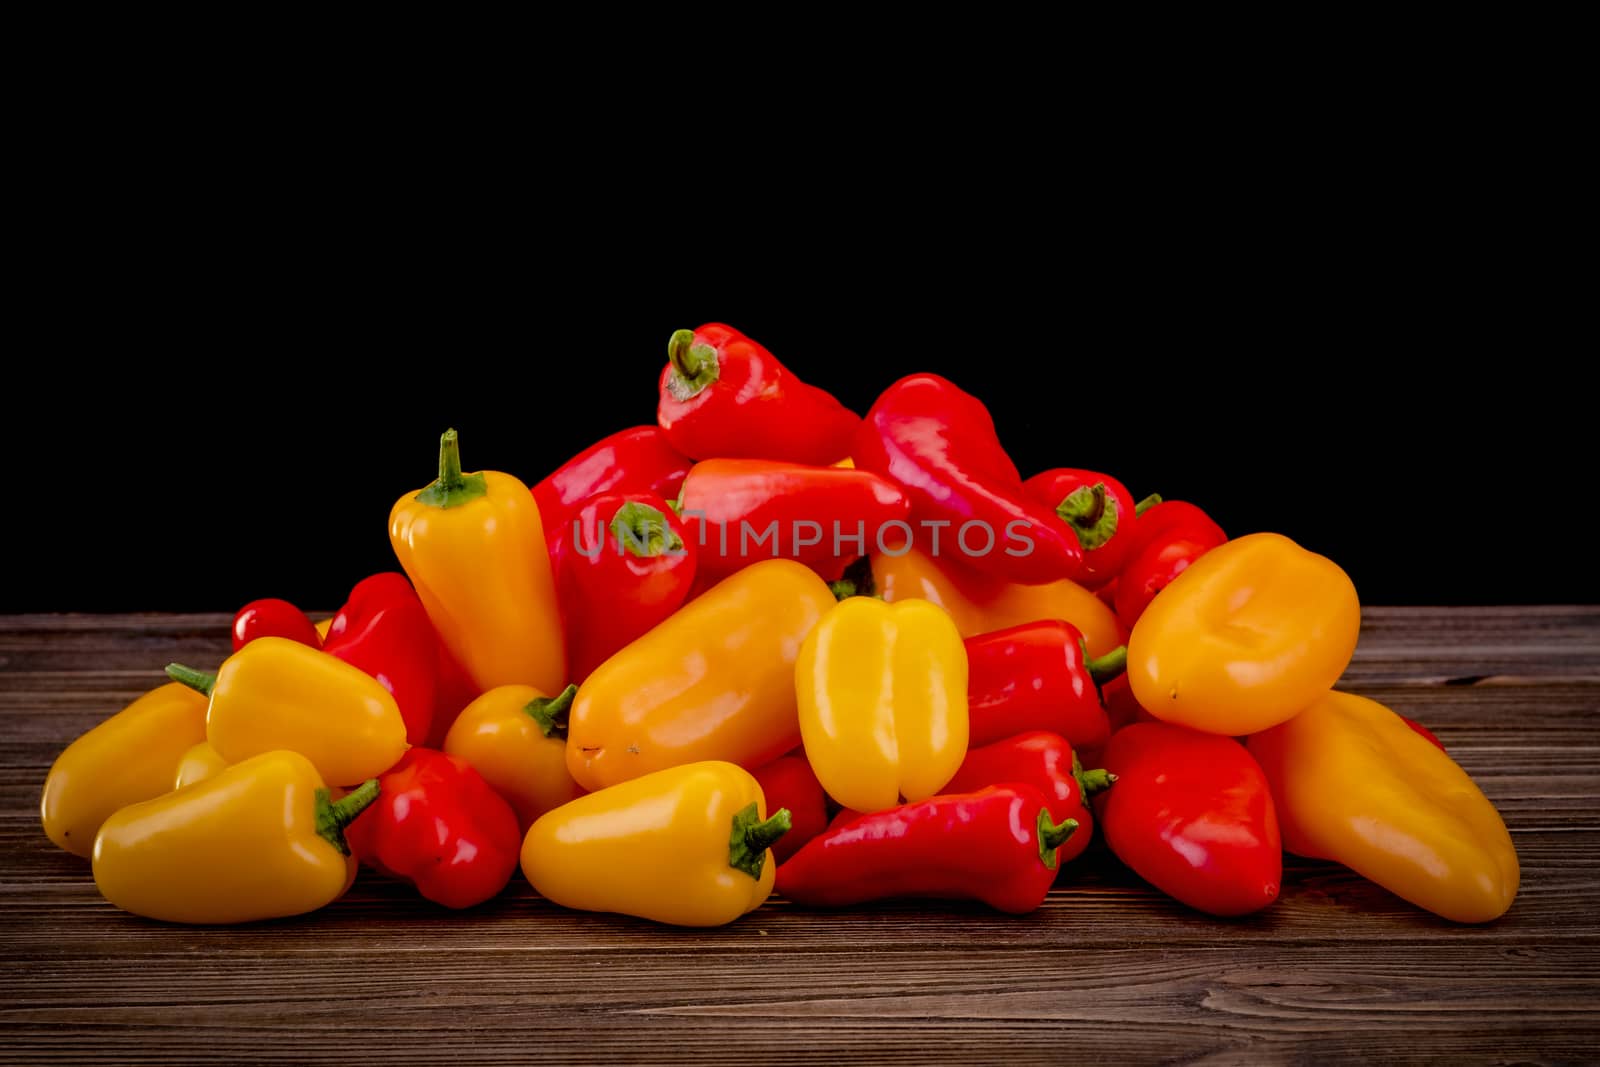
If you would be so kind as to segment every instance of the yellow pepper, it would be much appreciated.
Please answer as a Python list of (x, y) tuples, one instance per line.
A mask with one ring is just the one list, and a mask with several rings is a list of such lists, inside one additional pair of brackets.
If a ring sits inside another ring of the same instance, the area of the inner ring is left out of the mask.
[(330, 617), (315, 623), (314, 627), (320, 638), (325, 642), (332, 623), (333, 619), (330, 615)]
[(85, 859), (92, 856), (95, 836), (103, 822), (119, 808), (163, 794), (172, 788), (174, 763), (187, 748), (205, 738), (206, 699), (184, 686), (172, 682), (154, 689), (73, 741), (55, 761), (47, 777), (41, 800), (41, 815), (45, 833), (54, 844)]
[(444, 739), (443, 751), (465, 760), (516, 810), (523, 833), (544, 813), (585, 794), (583, 788), (574, 781), (568, 769), (566, 755), (567, 716), (578, 687), (572, 685), (553, 699), (530, 686), (500, 686), (478, 697), (462, 710)]
[(1337, 861), (1407, 901), (1450, 920), (1469, 923), (1488, 922), (1505, 913), (1519, 889), (1520, 867), (1513, 842), (1496, 809), (1462, 768), (1385, 706), (1353, 694), (1329, 692), (1287, 722), (1249, 738), (1247, 745), (1267, 776), (1286, 849), (1300, 855)]
[(870, 559), (875, 592), (890, 604), (914, 598), (930, 601), (947, 611), (963, 638), (1044, 619), (1057, 619), (1071, 623), (1084, 635), (1091, 659), (1101, 657), (1125, 644), (1125, 634), (1113, 611), (1093, 593), (1068, 579), (1032, 586), (993, 580), (953, 567), (945, 567), (919, 549), (911, 548), (898, 557), (874, 552)]
[(663, 770), (584, 796), (542, 816), (527, 833), (521, 853), (521, 866), (533, 889), (556, 904), (575, 909), (621, 913), (682, 926), (723, 925), (760, 906), (772, 892), (775, 865), (767, 849), (790, 828), (790, 813), (784, 808), (767, 818), (762, 788), (748, 772), (728, 762), (708, 761)]
[(214, 776), (230, 765), (207, 741), (201, 741), (185, 751), (179, 759), (175, 772), (173, 788), (179, 789)]
[(557, 693), (565, 686), (564, 644), (551, 567), (538, 507), (527, 486), (511, 475), (494, 471), (462, 474), (456, 430), (451, 429), (441, 439), (438, 479), (420, 492), (406, 494), (393, 506), (389, 540), (444, 644), (482, 692), (501, 685), (522, 684)]
[(224, 661), (215, 676), (173, 663), (167, 669), (171, 677), (211, 697), (206, 719), (206, 740), (223, 760), (234, 764), (268, 751), (286, 749), (304, 754), (328, 782), (344, 786), (380, 774), (395, 764), (407, 749), (405, 724), (392, 695), (377, 680), (333, 656), (285, 638), (261, 636)]
[(253, 757), (193, 786), (119, 810), (104, 823), (95, 842), (93, 868), (96, 884), (107, 901), (134, 914), (164, 921), (201, 924), (242, 922), (296, 915), (315, 910), (337, 899), (353, 881), (356, 864), (345, 841), (342, 829), (379, 795), (379, 784), (374, 778), (336, 802), (311, 762), (295, 752), (275, 751)]
[(603, 663), (580, 686), (569, 717), (567, 760), (574, 781), (593, 791), (669, 767), (707, 760), (724, 760), (754, 769), (800, 744), (793, 669), (803, 640), (836, 601), (826, 585), (813, 571), (791, 560), (776, 559), (757, 562), (726, 578)]
[(795, 674), (800, 723), (806, 757), (825, 792), (845, 807), (868, 813), (933, 796), (953, 777), (966, 756), (968, 740), (968, 662), (961, 636), (949, 615), (927, 600), (913, 599), (892, 605), (876, 599), (858, 596), (845, 599), (823, 618), (803, 644)]
[(1133, 695), (1142, 707), (1160, 719), (1206, 732), (1235, 736), (1254, 733), (1289, 719), (1327, 691), (1340, 678), (1356, 646), (1360, 624), (1360, 603), (1350, 578), (1334, 563), (1277, 534), (1259, 533), (1236, 539), (1207, 552), (1157, 595), (1139, 619), (1128, 642), (1127, 674)]

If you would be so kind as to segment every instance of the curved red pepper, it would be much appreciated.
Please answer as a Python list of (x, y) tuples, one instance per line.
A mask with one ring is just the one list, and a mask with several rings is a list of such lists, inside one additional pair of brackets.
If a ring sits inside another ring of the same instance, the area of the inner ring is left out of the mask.
[(298, 607), (284, 600), (273, 598), (251, 601), (236, 613), (231, 629), (233, 651), (237, 652), (253, 639), (263, 636), (283, 637), (316, 648), (322, 648), (322, 640), (314, 625)]
[(683, 604), (695, 577), (699, 550), (667, 503), (652, 493), (639, 492), (627, 494), (606, 494), (591, 498), (574, 511), (569, 528), (558, 534), (553, 555), (557, 593), (565, 625), (569, 676), (579, 683), (606, 659), (674, 613)]
[(1278, 898), (1282, 875), (1282, 848), (1275, 810), (1265, 776), (1251, 754), (1234, 739), (1166, 724), (1136, 723), (1115, 733), (1101, 757), (1106, 770), (1116, 776), (1116, 785), (1095, 799), (1103, 838), (1121, 860), (1152, 885), (1189, 906), (1220, 917), (1242, 915), (1264, 908)]
[(1151, 508), (1138, 518), (1131, 553), (1117, 581), (1115, 606), (1119, 619), (1130, 628), (1136, 623), (1151, 600), (1190, 565), (1211, 549), (1226, 542), (1227, 538), (1219, 526), (1197, 507), (1182, 501), (1164, 501)]
[(968, 657), (969, 746), (985, 745), (1026, 731), (1046, 730), (1063, 735), (1074, 747), (1100, 746), (1110, 735), (1110, 726), (1098, 686), (1121, 674), (1125, 661), (1125, 649), (1121, 647), (1096, 660), (1086, 660), (1084, 637), (1075, 626), (1060, 620), (1043, 620), (971, 637), (964, 642)]
[(1074, 819), (1078, 827), (1058, 850), (1058, 867), (1078, 857), (1089, 846), (1094, 823), (1085, 799), (1113, 785), (1115, 777), (1102, 769), (1084, 770), (1070, 743), (1060, 735), (1042, 731), (1033, 731), (970, 750), (956, 774), (943, 789), (950, 793), (966, 793), (1005, 783), (1022, 783), (1038, 789), (1045, 797), (1053, 822), (1062, 823)]
[(371, 576), (354, 586), (346, 603), (333, 618), (323, 645), (325, 651), (376, 678), (394, 697), (405, 723), (408, 743), (423, 744), (428, 737), (434, 713), (438, 678), (439, 640), (420, 600), (404, 575), (395, 571)]
[(791, 828), (771, 847), (775, 860), (781, 864), (795, 854), (804, 844), (824, 831), (829, 823), (826, 794), (805, 757), (792, 755), (779, 758), (751, 772), (761, 787), (766, 801), (766, 810), (773, 811), (783, 808), (790, 812)]
[(803, 383), (761, 345), (725, 324), (709, 323), (694, 331), (678, 330), (669, 340), (669, 361), (659, 380), (658, 422), (671, 446), (695, 459), (724, 458), (755, 458), (823, 465), (848, 457), (853, 435), (861, 420), (824, 390)]
[(1075, 577), (1082, 563), (1082, 549), (1053, 510), (1036, 501), (1023, 488), (1018, 470), (1000, 445), (991, 416), (982, 403), (943, 378), (928, 373), (907, 377), (890, 386), (876, 401), (856, 435), (852, 456), (857, 467), (881, 475), (904, 488), (921, 529), (915, 530), (916, 543), (931, 550), (934, 532), (941, 534), (938, 553), (985, 573), (1028, 585)]
[(570, 511), (590, 497), (603, 493), (649, 492), (669, 501), (675, 498), (692, 462), (669, 444), (661, 428), (653, 425), (629, 428), (605, 437), (567, 461), (530, 489), (539, 507), (548, 547), (563, 528), (570, 528)]
[(492, 898), (506, 886), (519, 861), (522, 838), (514, 811), (466, 761), (434, 750), (412, 747), (392, 769), (379, 778), (379, 798), (344, 830), (352, 852), (372, 868), (413, 883), (423, 897), (450, 908), (467, 908)]
[(1109, 475), (1082, 469), (1058, 468), (1043, 472), (1024, 481), (1024, 488), (1035, 499), (1053, 510), (1076, 537), (1083, 552), (1082, 566), (1073, 580), (1090, 589), (1097, 589), (1118, 576), (1132, 542), (1135, 525), (1135, 501), (1122, 483)]
[(1026, 913), (1040, 906), (1056, 874), (1058, 849), (1075, 833), (1076, 823), (1054, 824), (1046, 797), (1030, 784), (1008, 784), (964, 794), (944, 795), (840, 822), (810, 842), (777, 870), (776, 890), (797, 904), (833, 907), (897, 897), (979, 900), (1005, 912)]
[(815, 568), (837, 570), (836, 559), (864, 555), (885, 531), (886, 523), (905, 523), (910, 515), (910, 503), (899, 487), (865, 470), (744, 459), (714, 459), (695, 464), (683, 484), (679, 511), (699, 550), (699, 568), (713, 582), (763, 558), (786, 557)]

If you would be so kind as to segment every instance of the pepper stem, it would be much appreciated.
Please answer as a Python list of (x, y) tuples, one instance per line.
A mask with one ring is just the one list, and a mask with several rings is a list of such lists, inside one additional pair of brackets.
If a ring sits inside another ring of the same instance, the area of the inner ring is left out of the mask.
[(350, 850), (342, 830), (377, 799), (380, 793), (379, 781), (375, 778), (371, 778), (336, 802), (331, 800), (331, 792), (326, 788), (319, 789), (315, 792), (317, 833), (335, 847), (341, 854), (350, 855)]
[(200, 671), (177, 663), (169, 663), (164, 672), (174, 681), (185, 685), (206, 696), (210, 696), (217, 678), (217, 674)]
[(459, 506), (484, 495), (487, 491), (486, 479), (482, 472), (467, 475), (462, 472), (457, 431), (451, 427), (441, 436), (437, 480), (417, 494), (416, 501), (444, 509)]
[(721, 372), (716, 347), (696, 340), (693, 330), (676, 330), (669, 339), (669, 357), (673, 371), (667, 380), (668, 391), (672, 398), (680, 402), (686, 401), (696, 395), (719, 378)]
[(1118, 508), (1107, 506), (1108, 489), (1103, 481), (1090, 486), (1081, 486), (1071, 492), (1056, 508), (1057, 515), (1074, 531), (1084, 551), (1091, 551), (1105, 545), (1116, 532), (1118, 524)]
[(1163, 502), (1163, 499), (1160, 494), (1151, 494), (1136, 504), (1134, 511), (1136, 516), (1141, 516), (1152, 507)]
[(564, 739), (567, 735), (567, 725), (568, 713), (578, 688), (577, 684), (571, 684), (556, 697), (537, 697), (524, 706), (522, 710), (536, 721), (545, 737), (554, 737)]
[(757, 804), (752, 802), (733, 816), (730, 842), (730, 865), (759, 881), (764, 865), (767, 849), (792, 828), (790, 811), (783, 807), (764, 820), (759, 819)]
[(1058, 862), (1057, 851), (1072, 835), (1080, 827), (1077, 820), (1069, 818), (1058, 824), (1051, 822), (1048, 810), (1041, 807), (1037, 821), (1040, 857), (1045, 867), (1052, 870), (1056, 869)]
[(1107, 789), (1117, 781), (1116, 775), (1102, 768), (1085, 770), (1076, 752), (1073, 753), (1072, 773), (1079, 786), (1080, 799), (1086, 800), (1094, 795)]
[(1127, 652), (1127, 645), (1121, 645), (1101, 657), (1085, 660), (1085, 667), (1098, 687), (1123, 674), (1126, 670)]
[(672, 528), (665, 515), (656, 507), (637, 501), (628, 501), (617, 509), (610, 526), (619, 556), (624, 548), (636, 557), (650, 558), (669, 553), (680, 554), (684, 546), (683, 540)]
[(876, 593), (870, 558), (866, 556), (860, 556), (843, 571), (840, 580), (829, 583), (829, 588), (837, 600), (843, 600), (853, 596), (874, 597)]

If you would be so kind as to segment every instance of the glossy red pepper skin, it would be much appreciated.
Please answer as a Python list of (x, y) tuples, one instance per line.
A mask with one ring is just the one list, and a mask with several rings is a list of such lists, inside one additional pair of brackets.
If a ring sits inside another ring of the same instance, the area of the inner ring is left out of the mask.
[(1081, 855), (1091, 840), (1094, 822), (1085, 797), (1112, 786), (1113, 778), (1103, 770), (1084, 770), (1075, 755), (1072, 745), (1062, 736), (1044, 731), (1032, 731), (979, 747), (971, 748), (957, 773), (944, 788), (947, 793), (971, 793), (988, 786), (1020, 782), (1038, 789), (1045, 797), (1053, 822), (1076, 821), (1079, 826), (1058, 850), (1058, 868)]
[[(969, 746), (982, 746), (1026, 731), (1045, 730), (1062, 735), (1075, 747), (1099, 746), (1110, 737), (1110, 724), (1097, 684), (1086, 659), (1083, 635), (1074, 625), (1058, 620), (1043, 620), (971, 637), (964, 642), (968, 657)], [(1099, 661), (1120, 672), (1120, 655), (1114, 654)]]
[(232, 623), (232, 650), (237, 652), (256, 637), (267, 636), (283, 637), (316, 648), (322, 648), (322, 640), (314, 625), (298, 607), (284, 600), (273, 598), (252, 601), (237, 612)]
[(885, 524), (909, 520), (911, 506), (905, 494), (893, 483), (864, 470), (747, 459), (714, 459), (695, 464), (683, 484), (680, 511), (700, 553), (700, 568), (708, 580), (716, 581), (751, 563), (776, 556), (793, 559), (815, 569), (838, 570), (834, 539), (837, 530), (844, 556), (859, 556), (876, 544), (880, 534), (903, 537), (903, 531)]
[(1184, 501), (1163, 501), (1139, 516), (1135, 529), (1132, 550), (1117, 580), (1114, 606), (1120, 620), (1131, 629), (1152, 599), (1190, 565), (1210, 550), (1226, 542), (1227, 538), (1221, 528), (1198, 508)]
[(323, 650), (377, 679), (393, 695), (406, 725), (408, 744), (423, 745), (429, 736), (437, 696), (439, 641), (423, 606), (405, 575), (389, 571), (366, 578), (353, 588), (346, 603), (332, 619)]
[(824, 831), (829, 823), (826, 793), (804, 757), (791, 755), (779, 758), (751, 772), (761, 787), (769, 811), (785, 808), (790, 812), (791, 829), (771, 847), (775, 860), (781, 864), (795, 854), (804, 844)]
[(1220, 916), (1245, 915), (1270, 905), (1278, 896), (1282, 875), (1282, 848), (1276, 814), (1264, 773), (1249, 752), (1234, 739), (1161, 723), (1137, 723), (1116, 732), (1102, 754), (1103, 767), (1116, 777), (1116, 784), (1095, 799), (1102, 835), (1113, 852), (1141, 877), (1170, 896), (1201, 911)]
[(558, 535), (553, 554), (557, 594), (565, 626), (569, 678), (580, 683), (609, 657), (674, 613), (684, 602), (695, 578), (699, 551), (682, 522), (663, 499), (651, 492), (594, 496), (572, 512), (571, 527)]
[(379, 778), (380, 798), (344, 830), (353, 853), (374, 869), (413, 883), (424, 898), (451, 908), (467, 908), (492, 898), (504, 888), (519, 862), (522, 838), (514, 811), (465, 761), (434, 750), (412, 747), (392, 769)]
[(669, 501), (675, 499), (692, 461), (670, 445), (659, 426), (638, 426), (611, 434), (574, 456), (530, 489), (538, 505), (548, 547), (563, 529), (570, 530), (571, 510), (589, 498), (604, 493), (649, 492)]
[(803, 383), (764, 347), (726, 324), (709, 323), (693, 331), (678, 330), (669, 341), (669, 361), (659, 379), (658, 422), (670, 445), (694, 459), (725, 458), (755, 458), (826, 466), (847, 456), (860, 419), (824, 390)]
[(925, 524), (940, 522), (938, 555), (986, 574), (1019, 583), (1038, 584), (1076, 576), (1082, 564), (1082, 549), (1052, 508), (1045, 507), (1024, 490), (1018, 470), (1002, 448), (989, 412), (979, 400), (937, 375), (921, 374), (904, 378), (887, 389), (874, 404), (857, 433), (852, 456), (857, 468), (879, 474), (902, 487), (911, 501), (917, 545), (931, 550), (934, 531)]
[(1038, 908), (1056, 875), (1056, 854), (1063, 840), (1070, 840), (1072, 826), (1052, 823), (1047, 798), (1029, 784), (1006, 784), (969, 793), (945, 795), (841, 821), (807, 844), (777, 871), (776, 890), (797, 904), (834, 907), (897, 897), (979, 900), (1001, 911), (1022, 914)]
[(1089, 589), (1096, 590), (1117, 577), (1132, 543), (1136, 520), (1134, 499), (1122, 483), (1109, 475), (1082, 469), (1058, 468), (1043, 472), (1024, 481), (1024, 488), (1036, 500), (1054, 511), (1077, 539), (1083, 554), (1082, 564), (1074, 580)]

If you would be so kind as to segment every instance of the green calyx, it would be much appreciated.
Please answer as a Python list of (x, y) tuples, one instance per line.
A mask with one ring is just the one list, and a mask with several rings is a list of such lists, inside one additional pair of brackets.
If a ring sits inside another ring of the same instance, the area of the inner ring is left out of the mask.
[(679, 330), (674, 332), (669, 340), (669, 354), (672, 370), (667, 383), (669, 393), (673, 399), (682, 402), (692, 398), (720, 377), (720, 363), (716, 347), (696, 340), (693, 330)]
[(636, 501), (628, 501), (618, 509), (611, 522), (610, 529), (619, 553), (624, 548), (636, 557), (645, 558), (656, 557), (668, 552), (677, 553), (684, 549), (683, 539), (672, 529), (667, 517), (658, 508)]
[(733, 816), (730, 843), (730, 865), (759, 881), (763, 868), (767, 850), (780, 838), (791, 829), (791, 818), (789, 810), (783, 807), (763, 821), (759, 819), (757, 804), (753, 801)]
[(1087, 552), (1099, 548), (1108, 542), (1116, 532), (1118, 524), (1117, 508), (1107, 506), (1108, 489), (1103, 481), (1090, 486), (1081, 486), (1068, 495), (1056, 508), (1057, 514), (1075, 533), (1083, 550)]
[(1148, 510), (1158, 504), (1162, 503), (1163, 499), (1160, 494), (1151, 494), (1136, 504), (1134, 511), (1136, 516), (1141, 516)]
[(1073, 753), (1072, 773), (1079, 786), (1080, 799), (1087, 801), (1090, 797), (1111, 787), (1118, 780), (1116, 775), (1102, 768), (1085, 770), (1078, 755)]
[(177, 663), (169, 663), (164, 672), (174, 681), (187, 686), (203, 695), (210, 696), (217, 679), (217, 674), (200, 671)]
[(544, 736), (565, 739), (567, 735), (568, 715), (578, 688), (577, 684), (572, 684), (555, 697), (537, 697), (524, 706), (522, 710), (537, 722)]
[(1057, 850), (1066, 842), (1079, 827), (1077, 820), (1069, 818), (1058, 824), (1052, 823), (1047, 809), (1041, 808), (1037, 820), (1037, 832), (1040, 858), (1046, 868), (1052, 870), (1056, 869), (1058, 864)]
[(839, 580), (829, 583), (829, 588), (836, 600), (841, 601), (854, 596), (876, 597), (875, 583), (871, 567), (871, 560), (866, 556), (862, 556), (850, 564), (845, 570)]
[(451, 428), (441, 436), (440, 442), (438, 479), (417, 494), (415, 499), (423, 504), (444, 509), (460, 506), (485, 495), (487, 486), (484, 473), (462, 474), (457, 430)]
[(318, 789), (315, 794), (316, 813), (315, 820), (317, 833), (335, 847), (341, 854), (349, 855), (350, 851), (343, 830), (358, 816), (377, 799), (380, 793), (379, 781), (375, 778), (371, 778), (336, 802), (331, 800), (331, 792), (326, 788)]

